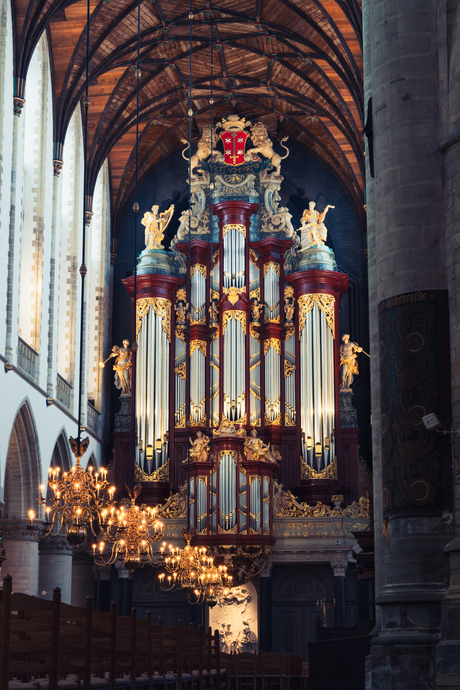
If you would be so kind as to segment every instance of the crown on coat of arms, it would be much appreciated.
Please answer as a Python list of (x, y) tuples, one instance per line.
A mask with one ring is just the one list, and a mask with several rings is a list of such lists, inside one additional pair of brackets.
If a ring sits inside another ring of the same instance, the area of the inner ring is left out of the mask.
[(220, 126), (226, 131), (242, 131), (252, 123), (246, 122), (245, 118), (240, 119), (238, 115), (234, 114), (230, 114), (227, 119), (223, 118)]

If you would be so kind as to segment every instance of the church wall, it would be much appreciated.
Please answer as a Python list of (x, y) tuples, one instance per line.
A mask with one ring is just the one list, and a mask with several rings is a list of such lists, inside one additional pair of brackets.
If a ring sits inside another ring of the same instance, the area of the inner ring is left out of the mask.
[(13, 53), (11, 15), (11, 6), (9, 0), (2, 0), (0, 7), (0, 92), (5, 94), (0, 103), (0, 139), (1, 143), (0, 152), (0, 255), (1, 259), (0, 266), (0, 342), (4, 342), (6, 335), (6, 314), (7, 298), (6, 300), (8, 268), (7, 261), (9, 235), (11, 174), (12, 150), (12, 140), (9, 134), (12, 125), (13, 117), (12, 101), (13, 97)]
[[(59, 166), (54, 166), (52, 85), (46, 36), (40, 39), (31, 62), (24, 108), (13, 116), (12, 45), (9, 5), (4, 2), (0, 8), (0, 149), (0, 296), (0, 413), (2, 432), (0, 436), (0, 521), (6, 555), (5, 570), (13, 576), (13, 590), (36, 594), (42, 589), (52, 593), (52, 581), (62, 587), (64, 600), (71, 602), (71, 553), (67, 544), (39, 546), (26, 529), (28, 508), (37, 509), (38, 484), (46, 481), (58, 438), (68, 446), (68, 438), (77, 436), (78, 343), (79, 339), (81, 238), (83, 218), (81, 118), (76, 114), (64, 154), (64, 171), (68, 160), (67, 176), (59, 177)], [(86, 319), (85, 357), (82, 422), (91, 441), (83, 465), (90, 459), (99, 466), (105, 461), (106, 420), (108, 416), (106, 396), (111, 377), (103, 374), (98, 364), (103, 358), (107, 344), (111, 298), (109, 183), (108, 168), (105, 163), (98, 181), (92, 228), (87, 233)], [(25, 411), (32, 422), (26, 433), (20, 423)], [(87, 405), (88, 390), (92, 395), (94, 407)]]

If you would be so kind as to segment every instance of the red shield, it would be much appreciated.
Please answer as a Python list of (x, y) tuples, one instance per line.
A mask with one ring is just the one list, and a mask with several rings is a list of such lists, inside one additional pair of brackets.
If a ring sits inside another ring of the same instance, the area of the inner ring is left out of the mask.
[(224, 146), (224, 157), (225, 163), (233, 166), (237, 166), (245, 163), (244, 158), (246, 142), (248, 137), (248, 133), (241, 131), (236, 132), (226, 132), (220, 135), (222, 141)]

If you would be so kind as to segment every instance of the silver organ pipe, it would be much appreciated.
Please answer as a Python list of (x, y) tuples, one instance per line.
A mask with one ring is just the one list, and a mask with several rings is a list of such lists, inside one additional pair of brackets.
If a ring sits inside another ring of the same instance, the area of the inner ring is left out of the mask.
[(270, 263), (265, 265), (264, 270), (264, 291), (265, 311), (265, 315), (268, 320), (271, 321), (279, 320), (280, 312), (280, 290), (279, 269), (279, 265), (271, 261)]
[(206, 317), (206, 268), (198, 263), (192, 266), (190, 307), (192, 323), (205, 323)]
[(224, 337), (224, 408), (223, 413), (230, 420), (235, 422), (244, 417), (246, 410), (245, 360), (246, 343), (245, 342), (245, 333), (241, 321), (234, 316), (238, 312), (230, 311), (226, 313), (232, 316), (227, 322)]
[[(168, 458), (168, 448), (167, 433), (169, 429), (169, 368), (170, 346), (169, 340), (164, 328), (163, 319), (155, 310), (155, 300), (153, 300), (147, 313), (143, 317), (138, 336), (139, 345), (136, 376), (136, 418), (138, 439), (142, 442), (143, 452), (139, 452), (139, 444), (136, 448), (136, 461), (148, 474), (165, 464)], [(151, 466), (147, 465), (145, 449), (150, 445), (154, 447), (154, 454)], [(161, 445), (160, 453), (156, 451), (156, 443), (159, 438)]]
[(260, 421), (261, 410), (260, 364), (260, 344), (251, 334), (249, 339), (250, 353), (250, 383), (249, 387), (250, 393), (249, 409), (250, 415), (250, 424), (255, 425), (258, 419)]
[(293, 426), (296, 420), (295, 399), (295, 335), (292, 330), (287, 336), (285, 343), (285, 371), (284, 375), (285, 387), (285, 406), (286, 424), (289, 426)]
[(280, 424), (280, 341), (276, 339), (272, 339), (269, 341), (264, 341), (270, 345), (265, 355), (265, 412), (270, 422)]
[(235, 527), (237, 520), (237, 467), (234, 453), (230, 452), (220, 452), (219, 458), (219, 528), (228, 531)]
[(190, 384), (190, 416), (193, 424), (199, 425), (204, 423), (205, 413), (205, 389), (206, 367), (206, 343), (203, 341), (192, 341), (191, 347), (195, 349), (191, 355), (190, 362), (191, 379)]
[[(300, 421), (303, 433), (302, 440), (302, 456), (305, 462), (317, 471), (321, 471), (331, 463), (335, 456), (335, 443), (333, 431), (335, 424), (334, 365), (334, 337), (330, 326), (327, 322), (326, 315), (318, 306), (318, 302), (314, 301), (311, 308), (305, 316), (305, 323), (300, 336), (300, 394), (301, 398)], [(325, 438), (329, 439), (329, 449), (326, 448)], [(319, 452), (315, 449), (318, 443), (318, 448)]]
[(245, 232), (244, 226), (236, 225), (224, 226), (223, 235), (223, 267), (224, 275), (223, 284), (224, 288), (236, 287), (242, 289), (245, 285), (245, 251), (246, 247)]

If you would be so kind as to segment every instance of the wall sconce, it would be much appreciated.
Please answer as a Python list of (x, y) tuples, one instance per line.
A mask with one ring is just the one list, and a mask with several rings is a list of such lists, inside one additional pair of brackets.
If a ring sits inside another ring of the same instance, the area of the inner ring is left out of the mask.
[(150, 443), (146, 448), (146, 457), (147, 461), (149, 461), (153, 460), (153, 447)]
[(321, 443), (317, 442), (315, 445), (315, 454), (317, 457), (321, 456), (322, 452), (322, 448)]
[(310, 436), (308, 436), (306, 441), (306, 445), (307, 451), (311, 451), (313, 446), (312, 439)]
[(330, 447), (330, 439), (327, 437), (325, 437), (324, 442), (324, 447), (326, 451), (329, 451)]

